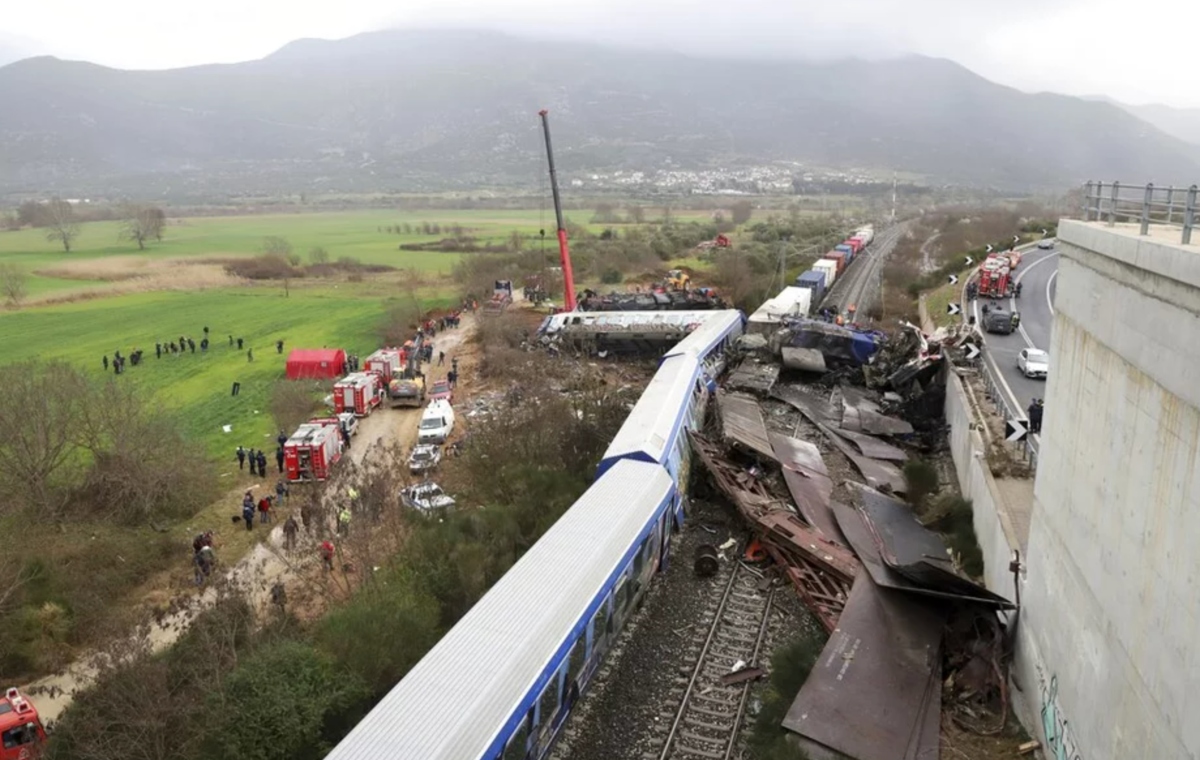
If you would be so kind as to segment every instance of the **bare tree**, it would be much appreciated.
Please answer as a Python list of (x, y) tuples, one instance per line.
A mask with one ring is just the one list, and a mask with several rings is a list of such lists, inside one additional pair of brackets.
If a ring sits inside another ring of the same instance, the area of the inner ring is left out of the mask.
[(0, 263), (0, 290), (6, 297), (9, 303), (16, 306), (21, 303), (27, 294), (27, 274), (21, 266), (11, 262)]
[(328, 251), (323, 247), (317, 246), (310, 249), (308, 256), (311, 264), (318, 265), (328, 264), (330, 257)]
[(146, 242), (151, 239), (162, 240), (162, 229), (165, 222), (165, 214), (160, 208), (130, 203), (126, 203), (121, 206), (120, 238), (136, 242), (140, 250), (144, 250)]
[(72, 204), (55, 196), (47, 203), (46, 211), (47, 240), (61, 244), (69, 254), (73, 242), (80, 232), (80, 226), (77, 222)]
[(292, 255), (293, 249), (291, 243), (285, 238), (278, 236), (265, 236), (262, 242), (262, 251), (264, 255), (273, 255), (281, 257), (286, 260), (288, 256)]
[(641, 224), (645, 222), (645, 208), (639, 205), (632, 205), (627, 207), (626, 214), (629, 222), (637, 224)]
[(6, 391), (0, 398), (0, 424), (7, 432), (0, 440), (0, 460), (5, 462), (0, 474), (7, 495), (36, 508), (49, 518), (60, 507), (56, 477), (75, 457), (77, 427), (81, 413), (80, 400), (87, 387), (78, 371), (65, 364), (38, 365), (27, 362), (0, 367), (0, 384)]

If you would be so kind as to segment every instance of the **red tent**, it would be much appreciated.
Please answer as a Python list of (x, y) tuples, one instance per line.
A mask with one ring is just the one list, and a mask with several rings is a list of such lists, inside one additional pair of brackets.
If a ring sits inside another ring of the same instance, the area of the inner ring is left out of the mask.
[(286, 372), (288, 379), (312, 378), (325, 379), (323, 378), (336, 379), (342, 375), (346, 357), (345, 351), (341, 349), (293, 349), (288, 356), (286, 366)]

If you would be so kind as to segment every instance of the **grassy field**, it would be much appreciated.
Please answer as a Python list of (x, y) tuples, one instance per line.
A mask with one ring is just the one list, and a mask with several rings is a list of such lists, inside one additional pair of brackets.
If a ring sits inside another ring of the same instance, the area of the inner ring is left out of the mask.
[[(86, 270), (69, 277), (62, 271), (75, 263), (110, 257), (140, 256), (152, 261), (184, 257), (214, 257), (247, 256), (260, 253), (264, 236), (285, 237), (302, 257), (315, 247), (324, 247), (333, 260), (347, 255), (365, 263), (386, 265), (402, 269), (414, 268), (426, 274), (448, 274), (460, 257), (457, 253), (400, 251), (399, 244), (437, 241), (451, 234), (447, 227), (458, 226), (484, 244), (504, 244), (515, 230), (526, 238), (528, 247), (540, 245), (539, 230), (547, 230), (546, 251), (556, 251), (553, 213), (532, 209), (513, 211), (394, 211), (380, 210), (302, 214), (170, 218), (163, 241), (151, 243), (145, 251), (138, 251), (135, 244), (119, 239), (119, 225), (115, 222), (84, 223), (69, 255), (47, 240), (43, 229), (0, 232), (0, 260), (20, 263), (31, 275), (28, 288), (31, 295), (78, 289), (100, 281), (99, 276)], [(440, 234), (388, 232), (389, 226), (440, 224)], [(587, 224), (593, 212), (581, 210), (567, 215), (571, 220), (597, 230), (604, 226)], [(709, 212), (672, 212), (679, 221), (709, 219)], [(650, 209), (648, 217), (656, 216), (661, 210)]]
[[(331, 346), (364, 356), (380, 345), (376, 330), (387, 306), (382, 299), (338, 294), (331, 290), (294, 290), (288, 299), (277, 288), (139, 294), (0, 314), (0, 335), (4, 335), (5, 362), (34, 358), (66, 360), (102, 377), (101, 358), (119, 349), (126, 357), (135, 346), (147, 351), (141, 366), (128, 365), (118, 381), (135, 385), (177, 413), (185, 431), (203, 441), (212, 455), (227, 459), (238, 444), (273, 449), (273, 425), (267, 404), (272, 382), (284, 377), (285, 357), (290, 348)], [(154, 343), (189, 336), (200, 342), (203, 326), (209, 326), (212, 344), (208, 352), (155, 358)], [(248, 362), (246, 352), (229, 346), (228, 335), (245, 338), (246, 347), (254, 350), (254, 362)], [(230, 391), (233, 381), (241, 382), (240, 395), (232, 397)], [(275, 340), (285, 340), (284, 355), (276, 354)], [(232, 425), (232, 433), (221, 432), (224, 425)]]

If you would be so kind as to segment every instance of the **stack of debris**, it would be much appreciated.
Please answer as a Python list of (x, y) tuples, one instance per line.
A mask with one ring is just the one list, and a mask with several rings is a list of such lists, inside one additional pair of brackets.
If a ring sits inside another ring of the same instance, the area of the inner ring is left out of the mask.
[[(891, 496), (907, 489), (897, 464), (908, 458), (905, 450), (885, 437), (904, 439), (913, 433), (911, 424), (886, 414), (863, 390), (843, 387), (826, 398), (797, 388), (774, 386), (772, 395), (799, 410), (861, 473), (870, 486), (847, 483), (850, 505), (833, 500), (834, 483), (816, 444), (767, 430), (758, 401), (746, 394), (718, 392), (716, 429), (706, 434), (692, 433), (693, 447), (718, 487), (738, 508), (769, 555), (830, 634), (825, 649), (782, 724), (812, 758), (852, 758), (856, 760), (914, 760), (938, 756), (944, 685), (953, 702), (951, 714), (959, 724), (979, 730), (998, 713), (1003, 726), (1006, 696), (1002, 663), (1007, 638), (996, 611), (1014, 609), (1013, 604), (958, 573), (941, 538), (923, 526), (905, 503)], [(781, 498), (780, 479), (792, 501)]]
[(698, 290), (660, 290), (630, 293), (614, 292), (603, 295), (587, 289), (579, 305), (579, 310), (593, 312), (602, 311), (691, 310), (724, 309), (728, 307), (723, 300), (709, 292)]

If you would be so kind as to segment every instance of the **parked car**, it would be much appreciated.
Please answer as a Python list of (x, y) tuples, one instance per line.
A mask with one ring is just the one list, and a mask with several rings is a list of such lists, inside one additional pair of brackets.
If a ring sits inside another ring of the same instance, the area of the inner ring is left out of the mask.
[(347, 434), (351, 436), (355, 435), (358, 431), (359, 418), (352, 412), (344, 412), (337, 415), (340, 424)]
[(429, 444), (441, 444), (445, 443), (453, 429), (455, 421), (454, 411), (449, 402), (442, 400), (432, 401), (426, 408), (419, 426), (418, 443)]
[(440, 486), (435, 483), (428, 481), (404, 488), (401, 492), (401, 499), (404, 506), (424, 512), (438, 511), (452, 509), (455, 505), (455, 500), (443, 491)]
[(442, 379), (434, 382), (428, 396), (431, 401), (436, 401), (443, 400), (452, 404), (453, 391), (447, 379)]
[(1015, 326), (1013, 322), (1013, 314), (999, 307), (991, 307), (983, 317), (983, 326), (985, 331), (989, 333), (1008, 334), (1014, 332)]
[(1049, 367), (1049, 356), (1047, 352), (1034, 348), (1028, 348), (1020, 351), (1017, 360), (1018, 369), (1028, 378), (1035, 379), (1047, 379)]
[(438, 466), (442, 457), (442, 452), (439, 446), (432, 444), (418, 444), (413, 449), (408, 460), (408, 467), (412, 473), (424, 473)]

